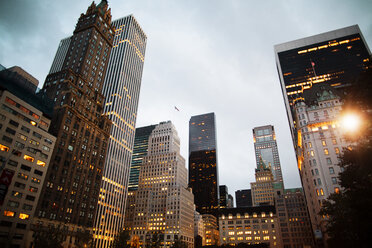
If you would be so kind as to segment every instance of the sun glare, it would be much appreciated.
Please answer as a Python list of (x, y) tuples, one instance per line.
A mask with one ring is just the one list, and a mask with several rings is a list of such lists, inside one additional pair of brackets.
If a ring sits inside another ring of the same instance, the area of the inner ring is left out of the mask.
[(360, 126), (361, 122), (360, 117), (357, 115), (353, 113), (348, 113), (343, 116), (341, 120), (341, 124), (343, 128), (345, 131), (354, 132), (358, 130)]

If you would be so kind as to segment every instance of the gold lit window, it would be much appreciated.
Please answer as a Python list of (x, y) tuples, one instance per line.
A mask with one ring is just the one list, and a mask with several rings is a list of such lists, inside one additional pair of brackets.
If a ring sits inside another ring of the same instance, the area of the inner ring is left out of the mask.
[(6, 210), (4, 212), (4, 216), (13, 217), (15, 216), (15, 212)]
[(29, 219), (29, 215), (24, 213), (20, 213), (19, 218), (25, 220), (25, 219)]
[(28, 161), (33, 162), (34, 160), (34, 158), (28, 155), (24, 155), (24, 159)]
[(325, 155), (329, 155), (329, 153), (328, 149), (324, 149), (324, 153)]
[(37, 161), (37, 165), (44, 167), (46, 165), (45, 162), (38, 160)]
[(9, 151), (9, 147), (5, 146), (1, 144), (0, 145), (0, 151), (3, 151), (8, 152)]

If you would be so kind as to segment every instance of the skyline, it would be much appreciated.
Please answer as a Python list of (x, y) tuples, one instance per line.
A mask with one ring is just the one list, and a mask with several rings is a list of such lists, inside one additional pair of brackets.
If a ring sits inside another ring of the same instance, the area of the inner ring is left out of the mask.
[[(126, 1), (121, 8), (116, 1), (109, 2), (114, 20), (133, 13), (148, 37), (148, 41), (136, 128), (169, 120), (173, 122), (181, 138), (181, 153), (186, 159), (188, 152), (188, 122), (191, 116), (212, 112), (216, 113), (219, 174), (220, 185), (228, 185), (231, 194), (237, 190), (249, 188), (249, 183), (254, 181), (254, 169), (256, 165), (252, 132), (253, 127), (271, 125), (275, 127), (285, 187), (299, 187), (300, 183), (279, 80), (275, 66), (274, 45), (352, 25), (358, 24), (368, 44), (372, 36), (372, 22), (367, 15), (372, 3), (364, 1), (350, 2), (330, 1), (317, 5), (309, 6), (305, 2), (286, 4), (279, 4), (272, 1), (255, 6), (241, 1), (230, 3), (218, 1), (211, 5), (196, 2), (176, 3), (165, 1), (159, 3)], [(86, 1), (70, 4), (65, 2), (51, 3), (44, 1), (31, 2), (14, 1), (0, 4), (0, 32), (9, 34), (0, 38), (0, 63), (6, 67), (16, 65), (20, 66), (38, 79), (41, 87), (50, 68), (60, 40), (71, 35), (78, 17), (92, 1)], [(256, 22), (266, 11), (270, 7), (270, 16), (265, 16), (266, 22)], [(8, 6), (18, 4), (19, 8), (16, 15)], [(246, 13), (251, 9), (255, 9), (247, 18)], [(272, 101), (263, 101), (264, 95)], [(35, 30), (29, 29), (32, 25), (36, 25)], [(312, 13), (312, 17), (307, 17), (306, 13)], [(39, 40), (46, 35), (46, 40)], [(48, 14), (54, 17), (48, 19)], [(176, 111), (174, 105), (181, 111)]]

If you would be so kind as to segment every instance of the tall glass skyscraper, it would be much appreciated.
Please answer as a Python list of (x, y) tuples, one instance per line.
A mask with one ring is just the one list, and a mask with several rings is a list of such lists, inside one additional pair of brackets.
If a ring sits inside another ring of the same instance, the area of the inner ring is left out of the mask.
[(135, 18), (131, 15), (112, 22), (115, 29), (115, 34), (113, 42), (113, 46), (108, 63), (107, 75), (106, 75), (103, 88), (103, 94), (105, 98), (104, 113), (112, 122), (107, 154), (100, 190), (100, 198), (98, 204), (97, 216), (95, 224), (94, 237), (96, 240), (96, 247), (108, 247), (114, 237), (124, 226), (125, 205), (128, 189), (129, 173), (132, 156), (135, 133), (135, 128), (145, 52), (147, 38)]
[(276, 60), (281, 86), (294, 145), (296, 152), (298, 168), (302, 183), (310, 216), (313, 231), (317, 242), (321, 242), (325, 227), (324, 217), (318, 215), (321, 208), (321, 203), (331, 194), (340, 190), (340, 186), (337, 178), (341, 169), (338, 165), (339, 157), (343, 147), (350, 145), (344, 140), (342, 130), (339, 126), (339, 114), (342, 108), (342, 98), (347, 91), (349, 86), (353, 84), (365, 67), (365, 63), (370, 60), (370, 51), (358, 26), (356, 25), (277, 45), (275, 47)]
[(147, 156), (148, 148), (148, 144), (149, 138), (153, 130), (155, 129), (156, 125), (149, 125), (151, 126), (139, 127), (141, 128), (136, 128), (135, 135), (133, 151), (132, 160), (130, 168), (130, 173), (128, 190), (130, 191), (134, 191), (138, 189), (138, 183), (140, 171), (140, 168), (144, 157)]
[(196, 116), (192, 116), (189, 122), (189, 185), (193, 190), (196, 209), (200, 214), (215, 214), (219, 206), (219, 186), (218, 181), (217, 158), (216, 130), (215, 119), (215, 113), (209, 113)]
[(256, 159), (257, 168), (259, 168), (260, 162), (260, 158), (262, 158), (263, 162), (271, 169), (275, 182), (283, 182), (281, 167), (279, 157), (276, 139), (274, 128), (271, 124), (266, 126), (263, 126), (254, 128), (253, 130), (254, 144)]

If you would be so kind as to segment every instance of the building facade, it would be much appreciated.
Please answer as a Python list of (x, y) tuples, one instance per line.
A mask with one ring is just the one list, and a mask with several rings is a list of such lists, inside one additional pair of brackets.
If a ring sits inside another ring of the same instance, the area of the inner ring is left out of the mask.
[(217, 245), (217, 247), (220, 243), (219, 237), (218, 218), (211, 214), (203, 214), (202, 217), (204, 225), (205, 235), (205, 245), (209, 246), (210, 245)]
[(239, 190), (235, 191), (236, 206), (237, 208), (244, 207), (250, 207), (253, 205), (252, 202), (252, 196), (251, 189), (247, 189), (245, 190)]
[(189, 122), (189, 186), (192, 188), (195, 199), (196, 210), (202, 214), (215, 214), (216, 217), (219, 206), (219, 191), (218, 174), (217, 151), (216, 134), (215, 113), (209, 113), (196, 116), (192, 116)]
[(310, 221), (309, 215), (307, 209), (305, 197), (302, 188), (295, 188), (291, 189), (285, 189), (283, 194), (276, 196), (276, 202), (277, 213), (279, 221), (280, 227), (280, 234), (282, 238), (284, 248), (301, 247), (314, 247), (314, 243), (313, 234)]
[(199, 247), (204, 246), (206, 241), (205, 236), (205, 228), (203, 219), (201, 214), (196, 211), (194, 211), (194, 247)]
[(104, 103), (104, 97), (101, 93), (114, 37), (114, 29), (111, 24), (111, 14), (106, 1), (103, 1), (97, 5), (93, 2), (88, 8), (86, 12), (80, 16), (71, 39), (63, 64), (60, 70), (47, 76), (42, 92), (54, 100), (54, 108), (50, 131), (57, 139), (55, 148), (51, 157), (50, 167), (47, 172), (46, 181), (41, 192), (40, 200), (37, 208), (38, 222), (44, 226), (53, 225), (66, 230), (72, 237), (67, 239), (65, 245), (77, 245), (78, 240), (73, 237), (78, 232), (90, 232), (93, 228), (96, 215), (102, 177), (110, 134), (111, 122), (103, 113)]
[(358, 26), (356, 25), (281, 44), (275, 46), (275, 56), (284, 100), (298, 163), (298, 167), (316, 240), (321, 240), (324, 234), (323, 225), (323, 218), (317, 214), (320, 209), (323, 200), (327, 198), (329, 194), (339, 190), (337, 178), (340, 169), (337, 165), (338, 161), (337, 157), (343, 147), (348, 146), (342, 137), (342, 133), (337, 124), (342, 102), (342, 97), (349, 87), (364, 69), (366, 64), (369, 60), (371, 53)]
[(138, 105), (142, 76), (147, 37), (133, 16), (129, 16), (113, 21), (112, 24), (115, 30), (115, 35), (113, 41), (113, 45), (108, 62), (107, 72), (105, 77), (102, 91), (105, 101), (103, 112), (112, 122), (106, 158), (100, 190), (100, 195), (95, 224), (94, 237), (96, 240), (96, 247), (108, 247), (116, 234), (124, 228), (125, 204), (128, 191), (128, 186), (130, 166), (131, 165)]
[(228, 187), (225, 185), (221, 185), (220, 184), (219, 189), (220, 201), (219, 199), (220, 208), (226, 208), (228, 204)]
[(156, 126), (157, 125), (152, 125), (144, 127), (136, 128), (135, 135), (133, 151), (132, 159), (130, 169), (130, 173), (128, 189), (130, 191), (134, 191), (138, 189), (138, 184), (140, 169), (143, 159), (147, 154), (148, 150), (148, 143), (149, 137)]
[(44, 101), (41, 95), (36, 95), (35, 90), (38, 82), (33, 80), (29, 81), (28, 73), (27, 73), (17, 66), (17, 70), (5, 70), (0, 72), (0, 158), (1, 162), (0, 173), (0, 247), (30, 247), (32, 240), (32, 223), (40, 196), (41, 189), (45, 181), (48, 168), (55, 144), (56, 138), (48, 132), (51, 122), (51, 113), (50, 102)]
[(187, 185), (187, 172), (184, 159), (180, 154), (180, 142), (176, 129), (169, 120), (168, 122), (163, 122), (156, 126), (149, 138), (148, 149), (148, 154), (144, 159), (141, 167), (138, 188), (136, 192), (135, 207), (132, 232), (132, 236), (138, 237), (140, 242), (140, 246), (143, 247), (150, 244), (151, 240), (158, 238), (162, 247), (171, 247), (176, 240), (181, 240), (190, 248), (194, 246), (194, 197)]
[(234, 206), (234, 199), (232, 195), (230, 194), (228, 194), (227, 208), (233, 208)]
[(270, 168), (266, 166), (266, 165), (261, 158), (260, 161), (259, 168), (255, 169), (255, 176), (256, 182), (252, 182), (251, 184), (252, 200), (252, 205), (254, 206), (267, 205), (274, 205), (274, 199), (275, 195), (274, 188), (274, 179)]
[(258, 168), (260, 161), (260, 157), (266, 165), (271, 169), (273, 175), (274, 181), (279, 182), (283, 182), (283, 180), (280, 162), (274, 127), (271, 125), (256, 127), (253, 129), (254, 145), (256, 158), (257, 168)]
[(268, 247), (282, 247), (282, 245), (279, 230), (279, 225), (275, 207), (273, 206), (260, 206), (258, 207), (232, 208), (228, 209), (221, 209), (219, 218), (220, 234), (220, 239), (221, 245), (225, 244), (235, 246), (241, 243), (245, 243), (249, 245), (253, 245), (257, 244), (265, 245)]

